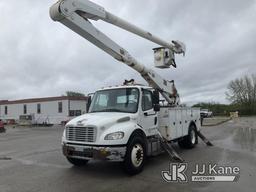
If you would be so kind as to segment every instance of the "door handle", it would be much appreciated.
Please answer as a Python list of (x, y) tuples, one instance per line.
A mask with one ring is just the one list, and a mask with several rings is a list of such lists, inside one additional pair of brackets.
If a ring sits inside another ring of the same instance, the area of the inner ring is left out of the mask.
[(146, 113), (145, 111), (144, 116), (152, 116), (158, 114), (155, 112), (151, 113), (147, 112)]
[(157, 123), (157, 119), (158, 120), (156, 116), (154, 119), (154, 125), (158, 124)]

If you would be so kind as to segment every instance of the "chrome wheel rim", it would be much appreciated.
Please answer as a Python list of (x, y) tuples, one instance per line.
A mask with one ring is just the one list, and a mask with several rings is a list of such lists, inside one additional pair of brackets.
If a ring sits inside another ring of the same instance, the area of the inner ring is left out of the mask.
[(144, 154), (143, 148), (141, 144), (135, 144), (132, 149), (131, 153), (131, 157), (132, 163), (135, 167), (139, 167), (142, 163), (143, 162)]
[(194, 144), (195, 144), (196, 140), (196, 134), (194, 130), (192, 129), (191, 133), (190, 137), (191, 135), (191, 143)]

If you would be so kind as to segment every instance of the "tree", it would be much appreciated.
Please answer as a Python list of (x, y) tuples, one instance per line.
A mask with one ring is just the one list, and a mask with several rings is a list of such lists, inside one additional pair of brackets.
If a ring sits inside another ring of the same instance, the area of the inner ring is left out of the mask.
[(256, 75), (252, 75), (250, 76), (245, 76), (241, 78), (237, 78), (237, 79), (231, 81), (228, 85), (228, 90), (226, 93), (227, 99), (231, 101), (233, 105), (235, 105), (240, 106), (240, 110), (245, 111), (246, 111), (246, 114), (255, 114), (256, 112)]
[(66, 91), (66, 96), (73, 97), (85, 97), (85, 94), (77, 92), (70, 91)]

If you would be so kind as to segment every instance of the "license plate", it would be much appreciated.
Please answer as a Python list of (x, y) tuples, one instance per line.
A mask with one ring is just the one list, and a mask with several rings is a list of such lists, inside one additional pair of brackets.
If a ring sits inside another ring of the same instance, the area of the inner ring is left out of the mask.
[(83, 152), (83, 148), (79, 147), (75, 147), (75, 151), (82, 152)]

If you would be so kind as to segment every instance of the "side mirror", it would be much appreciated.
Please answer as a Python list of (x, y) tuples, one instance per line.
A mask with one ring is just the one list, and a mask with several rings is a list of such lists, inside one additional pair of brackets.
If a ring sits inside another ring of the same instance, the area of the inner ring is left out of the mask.
[(159, 91), (155, 90), (154, 89), (152, 96), (152, 100), (154, 105), (159, 105), (159, 101), (160, 99), (159, 95)]
[(159, 112), (160, 110), (160, 105), (158, 104), (154, 104), (154, 110), (155, 112)]
[(86, 108), (86, 111), (88, 114), (90, 106), (92, 101), (92, 97), (90, 96), (88, 96)]

